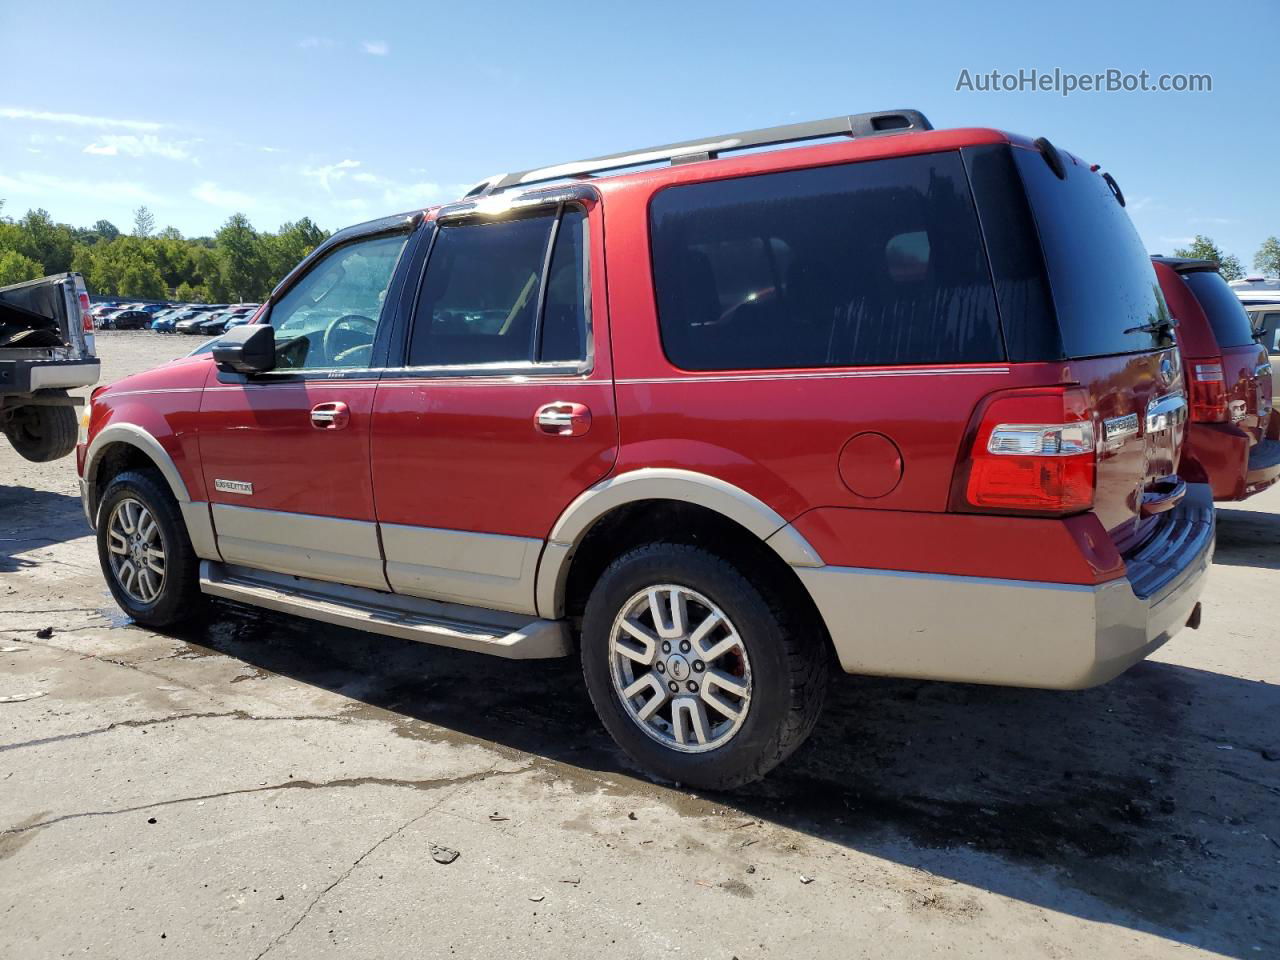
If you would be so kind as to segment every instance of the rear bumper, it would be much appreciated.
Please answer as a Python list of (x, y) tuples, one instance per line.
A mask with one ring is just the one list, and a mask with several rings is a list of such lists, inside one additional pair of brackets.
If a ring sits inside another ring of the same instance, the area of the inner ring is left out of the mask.
[(1128, 560), (1127, 575), (1094, 586), (839, 567), (794, 568), (822, 614), (845, 672), (1056, 689), (1078, 689), (1100, 684), (1118, 675), (1168, 640), (1192, 618), (1212, 557), (1215, 531), (1212, 493), (1206, 485), (1192, 484), (1180, 506), (1168, 514), (1153, 537)]
[(1280, 441), (1264, 438), (1249, 451), (1244, 496), (1251, 496), (1275, 484), (1280, 478)]
[(15, 360), (0, 360), (0, 394), (26, 394), (45, 389), (70, 388), (95, 384), (99, 379), (100, 361), (95, 357), (70, 360), (64, 359), (36, 360), (21, 359)]

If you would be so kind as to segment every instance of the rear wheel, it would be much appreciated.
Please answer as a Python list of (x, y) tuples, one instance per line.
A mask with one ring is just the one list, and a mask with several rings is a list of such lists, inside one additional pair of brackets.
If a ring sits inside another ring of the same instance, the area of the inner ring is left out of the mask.
[(98, 510), (97, 540), (100, 565), (115, 600), (130, 617), (145, 626), (162, 627), (183, 620), (199, 608), (198, 563), (177, 504), (160, 477), (152, 471), (126, 471), (114, 477), (105, 489)]
[(21, 456), (32, 462), (47, 462), (61, 458), (73, 452), (76, 446), (78, 425), (75, 408), (69, 405), (27, 405), (12, 411), (4, 427), (4, 431), (10, 443)]
[(663, 778), (707, 789), (729, 789), (758, 779), (791, 754), (810, 733), (820, 711), (827, 683), (827, 656), (819, 633), (777, 598), (760, 589), (730, 562), (697, 546), (662, 543), (643, 546), (620, 557), (604, 572), (587, 603), (582, 632), (582, 661), (587, 687), (600, 718), (619, 745), (641, 766)]

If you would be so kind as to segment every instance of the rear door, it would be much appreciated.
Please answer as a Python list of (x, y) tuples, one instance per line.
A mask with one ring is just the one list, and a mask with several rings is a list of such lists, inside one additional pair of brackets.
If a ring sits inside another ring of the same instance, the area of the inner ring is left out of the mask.
[(1060, 177), (1040, 150), (1018, 147), (1013, 151), (1040, 238), (1049, 285), (1065, 358), (1064, 377), (1087, 388), (1099, 429), (1095, 513), (1122, 552), (1142, 536), (1145, 518), (1152, 520), (1171, 505), (1177, 489), (1175, 479), (1187, 412), (1180, 359), (1174, 343), (1169, 313), (1146, 250), (1124, 208), (1123, 197), (1116, 183), (1067, 153), (1060, 154), (1064, 168)]
[(589, 201), (530, 210), (506, 219), (446, 219), (437, 225), (407, 335), (402, 368), (388, 370), (379, 386), (373, 412), (372, 480), (389, 584), (398, 593), (519, 612), (535, 612), (534, 577), (544, 541), (563, 508), (612, 469), (618, 441), (604, 293), (602, 221), (600, 207)]

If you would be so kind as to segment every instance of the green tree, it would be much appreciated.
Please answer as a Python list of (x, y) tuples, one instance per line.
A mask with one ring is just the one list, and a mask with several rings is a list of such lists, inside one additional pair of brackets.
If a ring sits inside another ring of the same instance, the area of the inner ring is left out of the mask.
[(1174, 256), (1211, 260), (1216, 261), (1219, 265), (1221, 274), (1228, 281), (1238, 279), (1244, 275), (1243, 267), (1239, 259), (1231, 254), (1225, 254), (1209, 237), (1197, 234), (1189, 247), (1175, 249)]
[(105, 219), (100, 219), (93, 224), (92, 231), (104, 240), (112, 240), (120, 235), (119, 229), (112, 223)]
[(155, 217), (144, 204), (135, 210), (134, 217), (134, 228), (133, 235), (137, 237), (149, 237), (154, 230), (155, 224)]
[(318, 245), (328, 238), (329, 233), (320, 228), (307, 216), (298, 221), (282, 224), (276, 235), (263, 235), (264, 253), (267, 263), (268, 285), (273, 287), (277, 283)]
[(185, 281), (176, 288), (174, 296), (178, 301), (193, 303), (209, 303), (214, 302), (208, 287), (201, 285), (194, 285)]
[(41, 264), (15, 250), (1, 250), (0, 255), (0, 286), (32, 280), (43, 276), (43, 270)]
[(65, 224), (55, 224), (47, 211), (42, 209), (30, 210), (17, 224), (24, 236), (19, 249), (25, 255), (41, 264), (45, 274), (60, 273), (70, 269), (74, 239), (74, 234), (70, 226)]
[(237, 213), (232, 215), (217, 233), (215, 239), (215, 250), (220, 262), (222, 279), (229, 296), (238, 301), (261, 298), (267, 293), (268, 271), (262, 240), (245, 215)]
[(1280, 239), (1275, 236), (1269, 236), (1263, 243), (1254, 258), (1253, 264), (1255, 269), (1267, 276), (1274, 277), (1280, 277)]

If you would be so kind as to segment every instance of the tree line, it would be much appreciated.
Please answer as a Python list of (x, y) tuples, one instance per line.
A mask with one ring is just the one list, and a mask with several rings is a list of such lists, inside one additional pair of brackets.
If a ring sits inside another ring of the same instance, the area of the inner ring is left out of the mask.
[[(1198, 234), (1188, 246), (1174, 250), (1174, 256), (1213, 260), (1219, 263), (1222, 276), (1229, 281), (1239, 279), (1245, 276), (1245, 270), (1239, 258), (1221, 250), (1213, 240), (1207, 236)], [(1255, 255), (1253, 261), (1254, 270), (1267, 277), (1280, 277), (1280, 238), (1272, 236), (1265, 240)]]
[(91, 295), (204, 303), (262, 301), (279, 280), (330, 234), (307, 217), (283, 225), (274, 233), (256, 230), (244, 214), (234, 213), (213, 236), (187, 237), (171, 226), (156, 231), (154, 215), (144, 206), (136, 210), (132, 232), (124, 233), (108, 220), (99, 220), (89, 228), (54, 222), (45, 209), (34, 209), (18, 220), (0, 215), (0, 286), (68, 271), (82, 272)]

